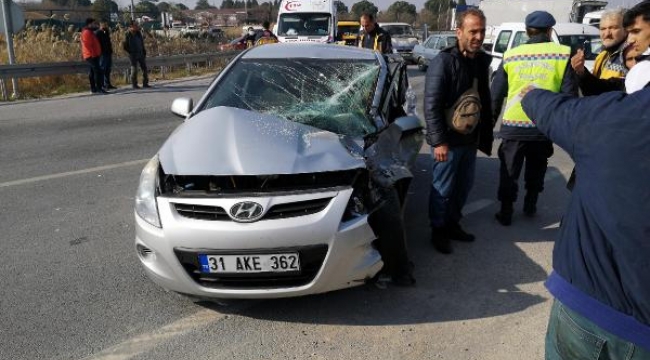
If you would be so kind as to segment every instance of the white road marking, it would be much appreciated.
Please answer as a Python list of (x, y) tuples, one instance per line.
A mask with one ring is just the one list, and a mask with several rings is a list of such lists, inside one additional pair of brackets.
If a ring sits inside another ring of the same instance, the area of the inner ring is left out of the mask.
[(145, 352), (149, 351), (164, 341), (183, 334), (187, 332), (209, 324), (226, 316), (213, 310), (205, 309), (194, 314), (178, 320), (157, 330), (134, 337), (123, 342), (105, 349), (97, 354), (85, 358), (82, 360), (127, 360)]
[(0, 183), (0, 188), (27, 184), (46, 180), (50, 180), (65, 177), (102, 171), (131, 166), (135, 165), (139, 165), (147, 163), (150, 159), (143, 159), (141, 160), (137, 160), (126, 162), (108, 165), (97, 167), (74, 171), (54, 174), (35, 177), (12, 181)]

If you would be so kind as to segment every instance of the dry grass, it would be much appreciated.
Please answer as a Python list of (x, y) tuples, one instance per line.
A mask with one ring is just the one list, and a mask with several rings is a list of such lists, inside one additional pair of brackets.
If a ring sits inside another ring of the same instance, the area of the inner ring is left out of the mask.
[[(80, 34), (73, 29), (63, 30), (44, 27), (38, 30), (28, 26), (26, 30), (14, 36), (14, 44), (16, 63), (23, 64), (75, 61), (81, 61)], [(61, 94), (89, 90), (88, 79), (86, 73), (77, 75), (51, 76), (36, 78), (26, 78), (18, 79), (18, 87), (21, 98), (33, 98), (46, 97)], [(156, 36), (148, 31), (145, 35), (145, 45), (148, 57), (184, 54), (194, 54), (218, 51), (219, 44), (206, 39), (168, 38)], [(112, 34), (112, 40), (114, 51), (113, 59), (121, 58), (126, 56), (120, 44), (124, 38), (125, 29), (117, 28)], [(168, 79), (190, 75), (195, 75), (201, 70), (195, 69), (188, 70), (183, 69), (166, 69), (164, 78)], [(8, 58), (5, 39), (0, 36), (0, 64), (7, 64)], [(114, 71), (112, 75), (112, 79), (116, 85), (125, 84), (125, 73)], [(161, 78), (159, 69), (150, 69), (152, 79)], [(5, 85), (9, 94), (13, 92), (11, 88), (11, 81), (6, 81)], [(233, 33), (241, 34), (241, 28), (232, 29)], [(224, 64), (213, 64), (213, 68), (207, 71), (214, 72), (214, 68)], [(233, 38), (229, 34), (226, 38)]]

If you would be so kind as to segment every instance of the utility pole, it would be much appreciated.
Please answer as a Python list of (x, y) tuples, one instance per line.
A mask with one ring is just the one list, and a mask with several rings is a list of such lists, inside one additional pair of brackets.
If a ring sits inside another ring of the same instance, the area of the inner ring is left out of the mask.
[(135, 21), (135, 16), (134, 11), (135, 5), (134, 7), (134, 2), (135, 1), (131, 0), (131, 20), (134, 21)]
[[(7, 45), (9, 66), (15, 64), (15, 58), (13, 40), (13, 25), (10, 7), (11, 3), (11, 0), (0, 0), (2, 3), (2, 18), (4, 26), (4, 34), (6, 39)], [(15, 78), (12, 78), (12, 90), (13, 92), (12, 97), (17, 99), (18, 93), (17, 82)]]

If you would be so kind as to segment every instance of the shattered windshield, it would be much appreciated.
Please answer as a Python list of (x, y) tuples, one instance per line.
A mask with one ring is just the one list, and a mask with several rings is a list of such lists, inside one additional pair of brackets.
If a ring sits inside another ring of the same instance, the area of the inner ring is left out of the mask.
[(324, 13), (294, 13), (290, 14), (281, 14), (278, 27), (278, 36), (327, 36), (330, 32), (330, 28), (331, 18), (330, 14)]
[(354, 136), (363, 136), (377, 131), (369, 113), (379, 73), (379, 64), (374, 61), (337, 60), (327, 59), (245, 59), (236, 63), (219, 83), (207, 100), (203, 109), (221, 106), (226, 106), (244, 109), (277, 116), (338, 134)]
[(415, 37), (415, 35), (411, 26), (407, 25), (385, 25), (381, 27), (387, 31), (388, 31), (392, 38), (393, 37)]

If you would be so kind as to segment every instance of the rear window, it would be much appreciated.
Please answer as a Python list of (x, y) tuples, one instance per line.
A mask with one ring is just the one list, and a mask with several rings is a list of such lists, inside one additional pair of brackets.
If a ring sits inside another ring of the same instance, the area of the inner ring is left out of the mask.
[(558, 36), (558, 39), (561, 44), (571, 47), (571, 55), (574, 55), (578, 49), (584, 49), (585, 59), (588, 60), (594, 60), (598, 54), (602, 49), (602, 43), (599, 35), (593, 35), (580, 34), (576, 35), (568, 35)]

